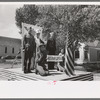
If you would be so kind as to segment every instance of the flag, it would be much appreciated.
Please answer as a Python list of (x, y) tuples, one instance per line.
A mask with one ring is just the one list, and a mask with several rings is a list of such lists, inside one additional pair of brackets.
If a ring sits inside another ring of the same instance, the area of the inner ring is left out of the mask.
[(73, 45), (73, 41), (74, 42), (71, 34), (69, 33), (68, 32), (67, 37), (65, 49), (65, 70), (66, 74), (70, 76), (73, 75), (74, 75), (74, 57), (72, 49)]

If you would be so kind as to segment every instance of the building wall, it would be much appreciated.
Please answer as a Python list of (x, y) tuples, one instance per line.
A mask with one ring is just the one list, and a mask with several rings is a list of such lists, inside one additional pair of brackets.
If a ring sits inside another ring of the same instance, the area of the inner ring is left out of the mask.
[[(12, 56), (16, 56), (16, 55), (21, 47), (21, 40), (20, 39), (16, 39), (4, 37), (0, 37), (0, 56), (8, 56), (6, 55)], [(7, 53), (5, 53), (5, 49), (7, 46)], [(12, 49), (14, 48), (14, 53), (12, 53)]]
[(97, 50), (94, 48), (90, 48), (90, 62), (94, 62), (97, 61)]
[(88, 56), (86, 60), (85, 55), (85, 51), (84, 46), (81, 46), (79, 49), (79, 58), (75, 59), (75, 63), (80, 64), (82, 64), (88, 62), (92, 63), (99, 62), (100, 62), (100, 48), (94, 47), (89, 47), (87, 51), (87, 56)]
[(90, 48), (90, 62), (95, 62), (100, 61), (100, 48)]

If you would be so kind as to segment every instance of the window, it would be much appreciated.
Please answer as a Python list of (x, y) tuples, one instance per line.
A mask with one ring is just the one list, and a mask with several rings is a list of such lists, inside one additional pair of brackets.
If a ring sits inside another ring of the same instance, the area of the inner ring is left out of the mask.
[(14, 55), (14, 48), (12, 48), (12, 52)]
[(100, 50), (98, 50), (97, 53), (97, 61), (100, 61)]
[(86, 59), (88, 59), (88, 51), (84, 51), (85, 60)]
[(5, 53), (7, 53), (7, 47), (5, 47)]
[(76, 50), (75, 53), (75, 58), (79, 58), (79, 50)]

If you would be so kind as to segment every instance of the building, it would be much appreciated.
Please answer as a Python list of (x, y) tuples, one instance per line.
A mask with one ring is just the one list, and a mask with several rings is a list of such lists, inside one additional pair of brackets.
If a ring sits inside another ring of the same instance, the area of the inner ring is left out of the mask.
[(90, 63), (95, 63), (100, 62), (100, 41), (96, 40), (94, 42), (90, 42), (80, 43), (82, 45), (78, 48), (80, 49), (75, 50), (74, 54), (75, 58), (75, 63), (77, 64), (81, 64), (89, 62)]
[(3, 56), (4, 57), (8, 55), (9, 56), (16, 56), (18, 52), (21, 47), (21, 39), (18, 39), (6, 37), (0, 36), (0, 57)]

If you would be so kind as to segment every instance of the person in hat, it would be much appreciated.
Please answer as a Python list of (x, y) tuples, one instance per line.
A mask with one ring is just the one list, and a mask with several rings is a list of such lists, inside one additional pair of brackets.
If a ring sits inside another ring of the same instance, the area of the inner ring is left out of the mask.
[(37, 64), (36, 71), (36, 75), (38, 73), (42, 76), (44, 76), (48, 74), (48, 70), (46, 64), (47, 54), (46, 47), (42, 42), (39, 46), (39, 52), (37, 54), (37, 61), (36, 59)]
[(34, 54), (35, 52), (36, 54), (36, 45), (34, 36), (32, 34), (32, 28), (30, 27), (27, 34), (24, 35), (23, 40), (23, 47), (22, 45), (23, 49), (24, 58), (23, 56), (24, 60), (23, 63), (24, 61), (24, 67), (23, 65), (24, 68), (23, 69), (24, 73), (31, 73), (31, 68), (30, 70), (31, 64), (31, 60)]
[(65, 59), (64, 55), (65, 57), (65, 53), (64, 49), (60, 49), (62, 50), (60, 51), (59, 56), (63, 57), (62, 58), (62, 62), (58, 62), (57, 65), (57, 70), (63, 72), (64, 72), (64, 65)]
[(43, 40), (40, 38), (40, 33), (38, 33), (40, 32), (36, 33), (36, 39), (35, 37), (36, 42), (37, 52), (39, 51), (39, 47), (42, 42), (44, 44)]
[[(40, 50), (39, 47), (41, 44), (41, 43), (44, 44), (44, 43), (40, 37), (40, 33), (38, 32), (37, 31), (35, 39), (36, 45), (36, 58), (35, 63), (38, 58), (38, 54)], [(37, 63), (36, 66), (34, 66), (37, 67)], [(36, 69), (35, 67), (35, 71), (36, 71)]]
[[(48, 39), (46, 48), (48, 52), (48, 55), (55, 55), (56, 47), (56, 43), (55, 39), (54, 32), (51, 32), (50, 34), (50, 38)], [(48, 62), (48, 68), (50, 69), (54, 69), (54, 64), (56, 63), (52, 62)]]

